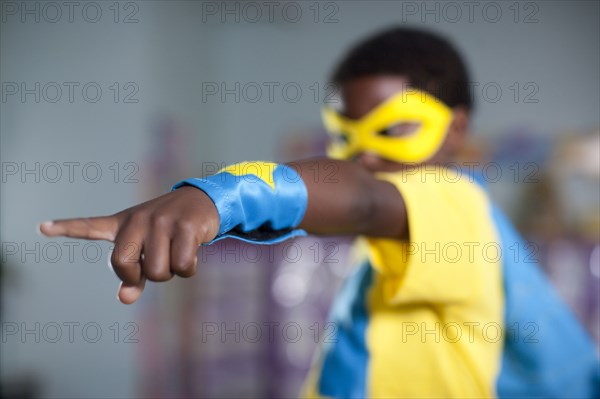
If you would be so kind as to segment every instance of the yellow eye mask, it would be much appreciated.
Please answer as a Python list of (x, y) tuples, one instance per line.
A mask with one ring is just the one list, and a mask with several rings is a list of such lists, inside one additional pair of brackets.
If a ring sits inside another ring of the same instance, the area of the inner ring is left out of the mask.
[[(404, 163), (418, 163), (426, 161), (433, 156), (444, 142), (452, 117), (452, 110), (436, 98), (426, 93), (412, 89), (397, 93), (360, 119), (352, 120), (341, 115), (330, 107), (325, 107), (322, 112), (323, 122), (331, 138), (327, 151), (329, 157), (336, 159), (349, 159), (363, 151), (373, 152), (388, 160)], [(412, 131), (406, 133), (405, 126), (410, 126)]]

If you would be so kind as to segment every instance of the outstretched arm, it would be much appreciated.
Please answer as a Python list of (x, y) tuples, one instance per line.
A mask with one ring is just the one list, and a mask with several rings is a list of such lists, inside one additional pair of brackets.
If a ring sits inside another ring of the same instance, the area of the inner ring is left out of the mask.
[[(43, 223), (40, 227), (42, 233), (48, 236), (63, 236), (86, 239), (111, 241), (116, 244), (111, 260), (115, 272), (122, 281), (117, 297), (124, 303), (133, 303), (138, 299), (144, 287), (146, 278), (152, 281), (167, 281), (175, 275), (187, 278), (195, 273), (197, 247), (214, 239), (219, 234), (220, 216), (215, 205), (209, 196), (197, 188), (184, 186), (172, 192), (110, 216), (61, 220)], [(379, 180), (357, 163), (324, 159), (310, 159), (289, 164), (303, 179), (297, 183), (305, 185), (308, 196), (306, 211), (299, 227), (313, 234), (360, 234), (402, 239), (407, 237), (407, 225), (406, 210), (401, 195), (392, 184)]]
[(386, 181), (376, 179), (373, 174), (356, 162), (338, 161), (325, 158), (320, 158), (295, 162), (290, 164), (302, 177), (308, 192), (308, 207), (300, 227), (313, 234), (352, 234), (406, 239), (408, 235), (408, 226), (405, 206), (402, 197), (394, 185)]

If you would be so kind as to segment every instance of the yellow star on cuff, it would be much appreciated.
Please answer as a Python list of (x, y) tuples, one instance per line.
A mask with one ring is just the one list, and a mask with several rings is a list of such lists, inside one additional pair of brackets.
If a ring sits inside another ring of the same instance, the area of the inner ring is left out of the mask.
[(273, 173), (278, 164), (271, 162), (256, 161), (254, 162), (242, 162), (228, 166), (220, 170), (219, 173), (226, 172), (232, 175), (241, 177), (243, 176), (252, 175), (256, 176), (270, 186), (275, 191), (275, 185), (273, 175)]

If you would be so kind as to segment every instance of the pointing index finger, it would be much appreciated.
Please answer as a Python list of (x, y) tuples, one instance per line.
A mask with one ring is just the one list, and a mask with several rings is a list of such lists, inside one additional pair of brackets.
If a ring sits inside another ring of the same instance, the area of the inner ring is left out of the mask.
[(99, 217), (67, 219), (45, 222), (39, 225), (41, 233), (49, 237), (62, 236), (81, 239), (114, 241), (118, 231), (119, 223), (116, 215)]

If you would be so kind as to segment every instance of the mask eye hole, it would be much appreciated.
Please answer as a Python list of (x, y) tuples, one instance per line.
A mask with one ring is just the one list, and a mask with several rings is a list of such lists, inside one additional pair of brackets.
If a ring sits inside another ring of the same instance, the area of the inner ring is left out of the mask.
[(416, 133), (422, 126), (421, 122), (403, 122), (388, 127), (379, 131), (376, 135), (384, 137), (407, 137), (412, 135)]
[(349, 139), (347, 134), (341, 132), (337, 132), (335, 133), (330, 133), (330, 138), (332, 142), (333, 143), (339, 145), (346, 145), (349, 143)]

